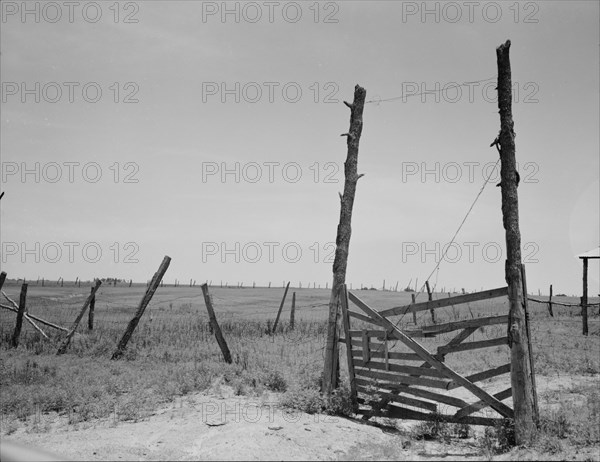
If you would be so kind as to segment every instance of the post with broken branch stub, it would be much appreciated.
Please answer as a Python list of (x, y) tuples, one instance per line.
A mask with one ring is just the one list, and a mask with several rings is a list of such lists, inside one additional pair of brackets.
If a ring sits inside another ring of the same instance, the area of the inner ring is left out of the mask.
[(73, 323), (70, 329), (62, 343), (57, 351), (57, 356), (65, 353), (76, 330), (88, 307), (95, 295), (97, 291), (102, 283), (99, 279), (97, 279), (94, 287), (84, 303), (80, 312)]
[(341, 289), (345, 282), (351, 232), (351, 223), (352, 213), (358, 179), (362, 176), (357, 171), (359, 145), (363, 124), (363, 113), (366, 95), (366, 90), (356, 84), (354, 92), (354, 99), (352, 104), (343, 102), (350, 110), (350, 127), (348, 133), (342, 135), (347, 137), (347, 157), (345, 163), (345, 181), (343, 195), (340, 195), (341, 202), (340, 213), (340, 218), (337, 230), (336, 247), (333, 269), (333, 279), (329, 307), (327, 339), (324, 366), (322, 389), (324, 394), (329, 395), (337, 386), (338, 379), (337, 358), (339, 354), (338, 337), (339, 300)]
[(171, 260), (170, 256), (165, 256), (162, 261), (157, 272), (154, 275), (145, 294), (142, 299), (134, 316), (129, 323), (116, 349), (111, 358), (113, 360), (119, 359), (123, 354), (129, 340), (137, 326), (147, 306), (152, 298), (158, 287), (162, 282), (164, 276), (170, 264)]
[(13, 348), (17, 348), (19, 343), (19, 339), (22, 327), (23, 318), (25, 313), (26, 305), (26, 300), (28, 285), (27, 283), (22, 283), (21, 289), (19, 303), (15, 328), (11, 340), (11, 345)]
[(210, 321), (210, 326), (211, 326), (223, 355), (225, 362), (232, 364), (232, 359), (231, 354), (226, 342), (223, 336), (219, 325), (217, 321), (208, 289), (208, 285), (205, 283), (201, 285), (201, 287)]
[(509, 308), (508, 331), (509, 346), (511, 350), (511, 381), (513, 396), (515, 423), (515, 439), (517, 445), (529, 443), (535, 432), (533, 388), (530, 371), (528, 340), (525, 316), (523, 308), (523, 298), (521, 270), (521, 238), (519, 226), (517, 179), (514, 124), (512, 114), (512, 84), (509, 52), (511, 44), (508, 40), (496, 49), (498, 73), (498, 103), (501, 127), (500, 132), (494, 143), (500, 155), (501, 165), (501, 188), (503, 221), (506, 237), (507, 257), (505, 269), (505, 276), (508, 287)]

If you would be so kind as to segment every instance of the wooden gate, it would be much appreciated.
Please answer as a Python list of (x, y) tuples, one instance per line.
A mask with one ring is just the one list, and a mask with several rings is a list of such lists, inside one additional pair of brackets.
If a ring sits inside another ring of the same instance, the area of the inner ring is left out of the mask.
[[(501, 401), (513, 396), (510, 387), (491, 395), (480, 385), (482, 381), (505, 374), (510, 373), (510, 361), (506, 364), (466, 376), (460, 374), (445, 364), (446, 355), (478, 349), (504, 345), (509, 353), (505, 328), (491, 329), (502, 334), (491, 339), (488, 330), (486, 340), (464, 342), (485, 326), (500, 325), (507, 326), (508, 315), (477, 317), (471, 312), (472, 319), (433, 324), (402, 329), (397, 326), (405, 314), (432, 311), (436, 309), (490, 299), (509, 296), (507, 287), (419, 303), (378, 311), (370, 307), (343, 286), (341, 296), (342, 312), (345, 335), (340, 341), (346, 344), (348, 366), (352, 396), (355, 404), (355, 410), (366, 418), (377, 416), (417, 420), (442, 420), (449, 422), (482, 425), (492, 425), (506, 418), (514, 418), (513, 409)], [(459, 331), (448, 343), (438, 346), (436, 353), (431, 353), (414, 339), (435, 337), (455, 331)], [(470, 400), (452, 395), (452, 390), (462, 388), (469, 391)], [(487, 415), (492, 408), (491, 416), (473, 416), (485, 407)], [(349, 310), (349, 301), (363, 312)], [(404, 351), (394, 351), (397, 345), (404, 345)], [(360, 329), (352, 329), (351, 322), (360, 324)], [(389, 319), (400, 316), (396, 323)]]

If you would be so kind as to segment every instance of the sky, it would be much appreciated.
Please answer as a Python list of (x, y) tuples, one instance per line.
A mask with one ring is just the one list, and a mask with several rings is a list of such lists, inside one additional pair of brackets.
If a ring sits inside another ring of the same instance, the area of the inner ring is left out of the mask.
[[(330, 286), (347, 146), (341, 134), (347, 132), (354, 87), (359, 83), (367, 92), (358, 162), (359, 180), (354, 204), (347, 281), (353, 288), (422, 286), (427, 277), (436, 290), (477, 290), (504, 286), (505, 235), (502, 222), (497, 149), (489, 146), (500, 129), (496, 93), (496, 48), (510, 38), (516, 153), (521, 179), (518, 191), (522, 251), (530, 292), (581, 294), (582, 266), (576, 255), (600, 246), (600, 110), (599, 3), (595, 1), (471, 2), (342, 1), (334, 2), (217, 2), (152, 0), (129, 2), (1, 2), (0, 73), (2, 88), (0, 115), (1, 191), (6, 192), (0, 203), (1, 265), (10, 278), (84, 280), (105, 276), (144, 282), (151, 278), (165, 255), (173, 258), (164, 282), (259, 285)], [(600, 294), (600, 260), (590, 260), (589, 295)], [(479, 197), (453, 241), (454, 235), (479, 193)]]

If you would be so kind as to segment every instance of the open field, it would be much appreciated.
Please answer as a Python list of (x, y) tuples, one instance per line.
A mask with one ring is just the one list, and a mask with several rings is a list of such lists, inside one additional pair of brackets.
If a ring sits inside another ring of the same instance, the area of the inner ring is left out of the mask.
[[(1, 433), (25, 441), (43, 437), (43, 445), (64, 428), (87, 428), (109, 418), (113, 426), (139, 421), (151, 421), (159, 410), (178, 400), (183, 401), (226, 387), (232, 397), (255, 400), (273, 392), (286, 407), (312, 412), (344, 412), (342, 403), (334, 410), (318, 399), (326, 332), (327, 307), (330, 291), (323, 289), (290, 289), (276, 335), (268, 335), (283, 294), (284, 288), (210, 288), (216, 315), (233, 356), (233, 365), (225, 364), (209, 326), (205, 304), (199, 287), (162, 287), (158, 289), (130, 342), (124, 360), (111, 361), (110, 356), (142, 296), (146, 286), (118, 287), (103, 285), (97, 293), (93, 331), (87, 330), (87, 315), (82, 321), (66, 355), (56, 356), (59, 338), (50, 328), (44, 330), (54, 338), (46, 341), (25, 322), (17, 350), (8, 348), (16, 315), (4, 309), (0, 313), (2, 416)], [(597, 307), (590, 309), (590, 336), (581, 336), (581, 319), (576, 308), (555, 307), (555, 317), (551, 319), (544, 305), (530, 302), (532, 339), (541, 411), (551, 433), (556, 425), (561, 428), (563, 445), (544, 448), (558, 454), (572, 446), (597, 453), (600, 443), (600, 322)], [(88, 288), (31, 285), (28, 292), (27, 305), (29, 312), (65, 327), (70, 326), (89, 292)], [(445, 362), (462, 375), (509, 363), (508, 347), (496, 347), (450, 355)], [(507, 300), (502, 298), (436, 310), (437, 322), (506, 314), (509, 310)], [(365, 290), (352, 292), (378, 310), (411, 303), (410, 293)], [(501, 336), (506, 326), (487, 326), (474, 333), (471, 341)], [(295, 330), (288, 329), (292, 290), (296, 293)], [(418, 339), (431, 352), (441, 342), (452, 337)], [(20, 286), (6, 282), (3, 290), (17, 301)], [(415, 425), (396, 421), (395, 426), (405, 435), (414, 431)], [(418, 313), (417, 325), (431, 323), (429, 312)], [(345, 355), (342, 347), (341, 371), (342, 381), (347, 379)], [(415, 328), (410, 315), (399, 321), (399, 326)], [(576, 302), (568, 298), (560, 298), (565, 302)], [(448, 294), (434, 294), (435, 299)]]

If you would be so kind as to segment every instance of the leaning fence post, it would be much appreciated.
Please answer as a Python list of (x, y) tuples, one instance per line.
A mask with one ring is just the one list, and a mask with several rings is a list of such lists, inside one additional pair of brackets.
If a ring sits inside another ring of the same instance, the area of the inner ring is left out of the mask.
[(19, 306), (17, 314), (16, 324), (11, 341), (11, 345), (14, 349), (18, 347), (20, 333), (21, 333), (23, 317), (25, 312), (26, 303), (26, 299), (28, 284), (24, 283), (21, 287), (21, 291), (20, 295)]
[(96, 280), (96, 285), (92, 289), (91, 293), (86, 300), (79, 314), (75, 320), (68, 333), (57, 351), (57, 355), (60, 355), (66, 352), (67, 347), (68, 347), (73, 336), (90, 303), (96, 292), (102, 283), (100, 280)]
[(136, 313), (129, 323), (116, 349), (111, 358), (113, 360), (119, 359), (123, 354), (129, 340), (137, 326), (146, 308), (153, 296), (159, 285), (162, 284), (163, 277), (169, 266), (171, 258), (167, 256), (165, 256), (158, 270), (154, 275), (147, 290), (138, 307)]
[(2, 271), (0, 274), (0, 290), (1, 290), (5, 281), (7, 274), (6, 272)]
[(93, 330), (94, 315), (95, 303), (95, 297), (94, 288), (92, 287), (91, 289), (92, 297), (90, 301), (89, 307), (88, 320), (88, 328), (89, 330)]
[(272, 334), (274, 334), (283, 308), (288, 291), (290, 283), (291, 282), (288, 282), (285, 288), (284, 294), (281, 302), (280, 305), (272, 330)]
[(201, 286), (210, 321), (210, 324), (215, 334), (215, 336), (222, 352), (225, 362), (231, 364), (232, 362), (231, 354), (228, 347), (226, 342), (223, 336), (215, 315), (207, 285), (206, 283)]

